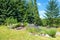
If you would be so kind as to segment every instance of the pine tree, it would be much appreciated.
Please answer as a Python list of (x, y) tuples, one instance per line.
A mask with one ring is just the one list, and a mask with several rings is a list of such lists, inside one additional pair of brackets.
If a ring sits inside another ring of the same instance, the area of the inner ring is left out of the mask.
[(33, 23), (39, 25), (41, 24), (41, 19), (39, 18), (37, 6), (36, 0), (29, 0), (29, 2), (28, 2), (25, 0), (0, 0), (0, 25), (2, 22), (3, 24), (5, 20), (10, 17), (11, 18), (12, 16), (15, 20), (16, 18), (18, 22), (24, 22)]
[(48, 21), (48, 23), (47, 21), (48, 25), (53, 26), (54, 22), (55, 24), (54, 19), (58, 18), (59, 14), (59, 9), (57, 0), (50, 0), (48, 3), (46, 10), (45, 16), (46, 14)]
[(30, 0), (28, 4), (28, 16), (27, 16), (29, 24), (30, 23), (34, 23), (34, 18), (33, 7), (33, 2), (34, 1)]
[(42, 25), (42, 23), (38, 13), (38, 10), (36, 0), (34, 0), (34, 15), (35, 19), (34, 17), (34, 23), (38, 25)]
[(7, 5), (9, 1), (10, 0), (0, 0), (0, 24), (4, 23), (5, 18), (6, 20), (7, 9)]
[(26, 11), (23, 12), (25, 12), (23, 20), (25, 21), (23, 22), (34, 23), (34, 19), (33, 8), (33, 2), (34, 1), (30, 0), (26, 3), (25, 9), (26, 7)]
[(1, 23), (4, 22), (5, 19), (9, 17), (12, 17), (17, 19), (19, 21), (17, 22), (22, 22), (25, 9), (24, 10), (25, 4), (24, 6), (25, 2), (24, 0), (23, 1), (21, 0), (0, 0), (0, 21)]

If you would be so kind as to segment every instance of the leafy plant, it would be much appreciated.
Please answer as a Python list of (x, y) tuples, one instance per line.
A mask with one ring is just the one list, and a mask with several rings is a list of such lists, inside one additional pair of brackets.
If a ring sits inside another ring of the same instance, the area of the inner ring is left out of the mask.
[(22, 24), (26, 27), (28, 23), (26, 22), (25, 22)]
[(27, 30), (32, 33), (37, 33), (38, 32), (36, 28), (32, 27), (27, 27)]
[(10, 26), (9, 27), (13, 29), (21, 26), (21, 24), (19, 23), (15, 23), (17, 24), (14, 24)]
[(15, 24), (17, 23), (17, 20), (12, 17), (13, 18), (10, 17), (8, 18), (6, 18), (5, 23), (6, 25)]
[(47, 32), (48, 35), (52, 37), (55, 37), (56, 33), (56, 30), (52, 28), (53, 29), (49, 29)]
[(47, 28), (43, 27), (39, 27), (39, 33), (42, 34), (46, 34), (47, 30)]

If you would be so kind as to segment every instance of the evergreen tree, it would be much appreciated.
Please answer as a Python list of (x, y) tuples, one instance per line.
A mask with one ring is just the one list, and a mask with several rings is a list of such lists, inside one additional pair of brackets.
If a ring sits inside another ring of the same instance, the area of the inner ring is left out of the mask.
[(54, 22), (55, 23), (54, 19), (58, 18), (59, 14), (59, 9), (58, 5), (57, 0), (50, 0), (48, 3), (46, 10), (45, 16), (46, 14), (48, 21), (48, 23), (47, 21), (48, 25), (53, 26)]
[(34, 23), (38, 25), (42, 25), (42, 23), (38, 13), (38, 10), (36, 0), (34, 0), (34, 15), (35, 19), (34, 17)]
[(34, 18), (33, 7), (33, 1), (31, 0), (29, 0), (27, 12), (28, 13), (27, 18), (28, 22), (30, 23), (34, 23)]
[[(12, 16), (15, 20), (16, 18), (18, 22), (24, 22), (33, 23), (39, 25), (41, 25), (41, 19), (39, 18), (37, 6), (36, 0), (28, 0), (30, 1), (26, 0), (0, 0), (0, 24), (4, 23), (5, 20), (10, 17), (11, 18)], [(28, 2), (27, 3), (27, 1), (28, 1)]]
[(25, 4), (24, 6), (25, 2), (26, 1), (18, 0), (0, 0), (0, 23), (3, 23), (6, 18), (11, 17), (12, 17), (18, 20), (18, 22), (22, 22), (25, 9), (24, 10)]

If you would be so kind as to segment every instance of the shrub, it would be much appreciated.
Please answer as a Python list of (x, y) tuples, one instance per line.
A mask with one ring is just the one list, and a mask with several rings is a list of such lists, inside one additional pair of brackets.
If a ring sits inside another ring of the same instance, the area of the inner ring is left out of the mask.
[(32, 27), (27, 27), (27, 30), (32, 33), (37, 33), (38, 32), (36, 28)]
[(26, 27), (28, 23), (26, 22), (25, 22), (22, 24)]
[(47, 28), (43, 27), (39, 27), (39, 32), (45, 34), (46, 34)]
[(27, 26), (27, 23), (19, 23), (21, 22), (10, 25), (10, 28), (14, 28), (12, 29), (19, 27), (23, 27)]
[(47, 32), (48, 35), (52, 37), (55, 37), (56, 33), (56, 30), (52, 28), (53, 29), (48, 29)]
[(19, 23), (17, 23), (12, 25), (9, 27), (13, 29), (19, 27), (22, 25)]
[(8, 18), (6, 18), (5, 23), (6, 25), (15, 24), (17, 23), (17, 20), (12, 17), (13, 18), (10, 17)]

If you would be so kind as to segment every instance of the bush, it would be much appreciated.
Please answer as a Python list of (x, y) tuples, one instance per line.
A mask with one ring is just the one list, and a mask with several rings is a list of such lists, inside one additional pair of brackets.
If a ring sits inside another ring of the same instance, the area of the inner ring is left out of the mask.
[(36, 28), (32, 27), (27, 27), (27, 30), (32, 33), (37, 33), (38, 31)]
[(19, 27), (23, 27), (27, 26), (27, 23), (19, 23), (21, 22), (10, 25), (10, 28), (14, 28), (12, 29)]
[(26, 22), (25, 22), (22, 24), (26, 27), (28, 23)]
[(47, 34), (52, 37), (55, 37), (56, 33), (56, 30), (52, 28), (53, 29), (48, 29)]
[(5, 23), (6, 25), (15, 24), (17, 23), (17, 20), (12, 17), (13, 18), (10, 17), (8, 18), (6, 18)]
[(38, 31), (39, 35), (46, 34), (47, 28), (45, 27), (39, 27)]
[(10, 26), (8, 26), (12, 29), (22, 26), (21, 25), (20, 23), (15, 23), (17, 24), (14, 24)]

